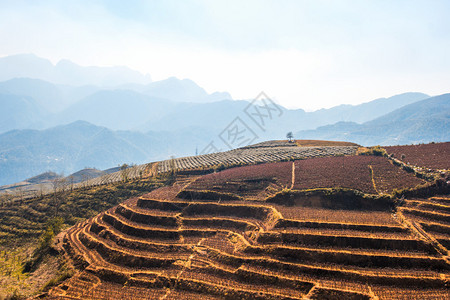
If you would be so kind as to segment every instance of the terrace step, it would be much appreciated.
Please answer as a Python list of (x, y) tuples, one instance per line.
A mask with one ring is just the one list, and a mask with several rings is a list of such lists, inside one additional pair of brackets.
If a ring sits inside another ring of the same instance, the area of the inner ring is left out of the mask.
[(128, 249), (112, 246), (102, 242), (88, 233), (83, 232), (80, 236), (80, 240), (87, 249), (95, 250), (90, 252), (97, 252), (105, 260), (111, 264), (117, 266), (131, 268), (135, 268), (151, 270), (167, 267), (171, 267), (176, 260), (181, 259), (186, 259), (188, 255), (173, 256), (169, 257), (162, 255), (158, 255), (154, 253), (151, 254), (134, 251)]
[[(125, 242), (125, 243), (119, 240), (119, 243), (117, 243), (111, 239), (106, 239), (103, 237), (96, 234), (91, 231), (87, 230), (83, 232), (85, 237), (90, 241), (88, 242), (93, 242), (96, 244), (102, 244), (113, 250), (118, 251), (124, 252), (126, 254), (131, 254), (144, 257), (147, 256), (151, 257), (168, 258), (172, 258), (172, 256), (178, 259), (186, 257), (192, 254), (192, 248), (187, 246), (183, 248), (181, 247), (173, 247), (173, 245), (166, 247), (154, 245), (141, 245), (140, 243), (138, 248), (134, 243), (129, 244)], [(135, 246), (135, 247), (126, 247), (128, 246)], [(170, 249), (173, 251), (168, 251)], [(166, 250), (167, 251), (161, 251), (162, 250)]]
[(417, 200), (405, 200), (404, 205), (407, 205), (404, 207), (410, 208), (414, 208), (423, 211), (434, 213), (434, 212), (439, 213), (447, 214), (450, 213), (450, 205), (446, 205), (439, 203), (432, 202), (428, 200), (429, 201)]
[(178, 230), (152, 227), (149, 225), (145, 225), (133, 222), (119, 215), (115, 215), (108, 212), (105, 212), (102, 216), (102, 220), (118, 230), (128, 235), (146, 238), (166, 239), (171, 240), (180, 241), (180, 233)]
[(430, 222), (426, 222), (420, 221), (419, 223), (422, 227), (422, 228), (428, 232), (450, 234), (450, 225), (448, 225), (440, 223)]
[(404, 207), (399, 207), (398, 209), (405, 213), (416, 216), (436, 221), (438, 221), (450, 224), (450, 214), (435, 212), (427, 211), (419, 209)]
[(208, 254), (209, 259), (233, 266), (240, 266), (244, 264), (277, 272), (283, 271), (284, 274), (291, 274), (297, 276), (320, 276), (321, 279), (328, 278), (333, 279), (348, 280), (365, 284), (368, 283), (378, 283), (387, 285), (402, 286), (408, 286), (425, 285), (431, 287), (445, 287), (450, 277), (448, 273), (444, 274), (425, 270), (377, 268), (376, 269), (364, 267), (364, 268), (348, 265), (331, 265), (298, 263), (282, 261), (272, 257), (252, 255), (239, 256), (222, 252), (217, 250), (209, 249)]
[(260, 225), (260, 222), (250, 222), (249, 220), (238, 218), (208, 216), (206, 217), (184, 217), (180, 218), (180, 222), (183, 228), (193, 228), (197, 227), (216, 228), (228, 228), (238, 232), (247, 231), (256, 231), (263, 230)]
[(90, 231), (96, 234), (100, 237), (104, 239), (110, 240), (120, 246), (127, 248), (139, 250), (145, 250), (165, 252), (186, 252), (190, 250), (193, 246), (185, 243), (178, 243), (178, 244), (165, 241), (161, 241), (151, 240), (133, 237), (124, 234), (112, 227), (105, 227), (94, 222), (91, 226)]
[(60, 290), (60, 295), (70, 294), (70, 295), (74, 296), (76, 295), (81, 297), (84, 294), (95, 288), (101, 282), (99, 278), (88, 272), (84, 271), (78, 274), (77, 274), (68, 280), (65, 284), (65, 288), (61, 291)]
[(96, 252), (88, 250), (79, 239), (79, 233), (84, 229), (80, 228), (71, 228), (65, 236), (65, 242), (63, 246), (66, 250), (72, 257), (72, 259), (77, 265), (82, 267), (83, 269), (87, 266), (92, 265), (105, 265), (108, 263)]
[(179, 221), (177, 218), (177, 214), (173, 213), (169, 214), (170, 213), (161, 213), (160, 211), (154, 212), (156, 211), (148, 211), (134, 209), (126, 205), (118, 205), (114, 212), (119, 215), (120, 215), (129, 220), (138, 223), (149, 225), (165, 227), (179, 227)]
[(281, 277), (291, 278), (297, 280), (312, 282), (316, 282), (316, 287), (326, 288), (330, 288), (338, 290), (343, 290), (362, 293), (367, 294), (371, 292), (367, 287), (367, 283), (361, 283), (353, 281), (344, 280), (340, 280), (336, 278), (330, 279), (324, 278), (321, 276), (315, 276), (311, 274), (305, 274), (297, 273), (294, 275), (291, 273), (287, 273), (280, 270), (274, 270), (247, 264), (243, 264), (240, 268), (244, 268), (253, 272), (261, 273), (277, 277)]
[(300, 289), (293, 289), (285, 288), (281, 289), (278, 287), (266, 286), (262, 283), (250, 284), (240, 281), (231, 279), (230, 277), (223, 277), (208, 273), (203, 274), (198, 270), (193, 271), (185, 271), (177, 281), (177, 289), (183, 289), (183, 285), (190, 283), (197, 283), (199, 286), (199, 291), (207, 293), (212, 287), (212, 290), (222, 290), (222, 295), (224, 294), (232, 296), (236, 299), (303, 299), (305, 293)]
[(406, 232), (408, 231), (407, 227), (402, 226), (384, 225), (378, 225), (346, 223), (338, 222), (331, 222), (307, 221), (303, 221), (288, 219), (279, 219), (273, 228), (282, 230), (287, 228), (303, 228), (326, 229), (337, 229), (358, 231), (367, 232)]
[(318, 287), (317, 287), (311, 291), (307, 296), (307, 299), (315, 300), (316, 299), (337, 299), (358, 300), (369, 300), (373, 298), (369, 295), (363, 294), (359, 292), (333, 289)]
[(119, 231), (130, 236), (134, 236), (142, 238), (148, 238), (160, 240), (170, 240), (180, 244), (184, 238), (212, 236), (219, 232), (227, 233), (234, 233), (233, 231), (225, 229), (195, 228), (196, 227), (189, 228), (167, 229), (166, 228), (154, 227), (133, 222), (119, 215), (114, 215), (109, 212), (105, 212), (102, 216), (102, 220)]
[(164, 211), (175, 212), (179, 212), (184, 208), (189, 205), (189, 203), (185, 201), (174, 201), (170, 200), (152, 199), (140, 197), (137, 201), (137, 207), (144, 209), (154, 209)]
[(138, 203), (127, 203), (126, 202), (119, 204), (118, 207), (121, 206), (125, 209), (135, 213), (146, 215), (154, 216), (169, 217), (174, 217), (178, 216), (178, 213), (169, 211), (154, 209), (141, 208), (136, 205)]
[(450, 205), (450, 197), (437, 196), (429, 198), (429, 200), (435, 203), (443, 204), (444, 205), (448, 205), (446, 206)]
[(342, 232), (342, 234), (327, 234), (327, 232), (320, 232), (284, 231), (282, 232), (264, 232), (260, 234), (257, 241), (262, 244), (292, 244), (316, 246), (318, 248), (324, 247), (341, 248), (351, 248), (347, 250), (360, 249), (366, 251), (370, 249), (379, 250), (411, 251), (411, 250), (434, 255), (438, 254), (433, 246), (422, 241), (405, 234), (394, 236), (390, 235), (384, 236), (358, 236), (351, 232)]
[(279, 246), (266, 246), (262, 247), (254, 246), (250, 246), (245, 249), (246, 254), (266, 255), (270, 257), (276, 258), (292, 262), (315, 262), (319, 263), (325, 261), (332, 264), (345, 265), (352, 265), (362, 267), (370, 267), (381, 268), (394, 267), (406, 269), (410, 268), (425, 269), (429, 269), (446, 272), (450, 271), (450, 267), (444, 259), (425, 256), (413, 256), (388, 254), (382, 254), (365, 251), (354, 251), (330, 249), (324, 249), (297, 247)]
[(101, 235), (104, 234), (109, 236), (113, 239), (124, 239), (131, 242), (135, 242), (140, 243), (144, 245), (148, 243), (158, 245), (171, 245), (176, 246), (183, 245), (190, 246), (185, 242), (183, 243), (179, 240), (158, 239), (154, 238), (149, 240), (149, 239), (137, 236), (130, 235), (122, 232), (114, 227), (110, 224), (105, 222), (100, 218), (96, 218), (93, 222), (90, 230), (97, 234)]

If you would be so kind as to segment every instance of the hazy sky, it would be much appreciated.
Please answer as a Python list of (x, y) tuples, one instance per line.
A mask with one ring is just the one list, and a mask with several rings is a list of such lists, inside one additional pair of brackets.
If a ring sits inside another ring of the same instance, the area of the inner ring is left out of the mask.
[(169, 1), (95, 0), (83, 1), (79, 0), (43, 1), (0, 0), (0, 56), (22, 53), (32, 53), (55, 62), (65, 58), (81, 65), (97, 65), (101, 66), (124, 65), (151, 75), (155, 81), (172, 76), (192, 79), (209, 92), (229, 91), (235, 99), (251, 99), (263, 91), (287, 107), (311, 109), (334, 106), (343, 103), (355, 104), (408, 91), (418, 91), (434, 95), (450, 92), (450, 1), (423, 0), (323, 1), (319, 0), (301, 1), (189, 0)]

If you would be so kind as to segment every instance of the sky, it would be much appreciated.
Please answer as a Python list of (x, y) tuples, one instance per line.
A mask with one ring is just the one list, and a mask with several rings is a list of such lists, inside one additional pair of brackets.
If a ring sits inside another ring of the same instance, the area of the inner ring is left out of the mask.
[(0, 56), (24, 53), (32, 53), (56, 63), (63, 58), (84, 66), (126, 66), (152, 76), (153, 80), (160, 80), (173, 76), (192, 79), (209, 92), (227, 91), (236, 99), (253, 99), (262, 91), (286, 107), (313, 110), (343, 104), (356, 104), (409, 91), (422, 92), (432, 95), (442, 94), (450, 91), (450, 1), (428, 0), (351, 0), (291, 0), (178, 0), (154, 1), (126, 0), (79, 0), (49, 1), (0, 0)]

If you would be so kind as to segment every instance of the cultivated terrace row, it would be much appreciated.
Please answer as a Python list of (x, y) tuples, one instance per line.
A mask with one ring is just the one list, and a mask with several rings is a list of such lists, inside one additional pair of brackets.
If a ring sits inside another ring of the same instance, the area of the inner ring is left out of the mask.
[(139, 293), (150, 299), (405, 299), (449, 298), (450, 263), (448, 259), (450, 242), (450, 197), (437, 195), (430, 197), (397, 197), (402, 189), (412, 195), (416, 188), (423, 193), (432, 183), (392, 163), (387, 157), (368, 155), (356, 156), (356, 146), (300, 147), (282, 142), (273, 142), (223, 153), (171, 160), (158, 164), (158, 172), (193, 169), (221, 164), (227, 165), (254, 164), (249, 166), (231, 168), (203, 176), (180, 176), (173, 185), (160, 188), (142, 196), (132, 198), (68, 230), (64, 238), (64, 249), (79, 272), (42, 297), (52, 298), (105, 299), (112, 297), (135, 299)]

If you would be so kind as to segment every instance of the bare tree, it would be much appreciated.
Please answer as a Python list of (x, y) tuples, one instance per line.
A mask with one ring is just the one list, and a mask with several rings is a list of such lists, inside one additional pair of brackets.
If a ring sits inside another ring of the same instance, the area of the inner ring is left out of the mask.
[(128, 181), (129, 177), (130, 170), (130, 166), (129, 165), (124, 163), (124, 164), (120, 166), (120, 172), (123, 183), (124, 182)]
[(294, 137), (293, 133), (292, 132), (288, 132), (286, 135), (286, 138), (290, 141), (288, 142), (292, 142)]
[(44, 194), (44, 187), (43, 183), (39, 183), (39, 193), (41, 198), (43, 198)]
[(67, 179), (62, 176), (61, 177), (57, 177), (52, 180), (51, 183), (52, 183), (53, 197), (54, 213), (55, 217), (57, 217), (59, 212), (59, 210), (61, 203), (65, 196), (65, 192), (66, 192), (68, 186), (68, 182)]
[(11, 198), (12, 198), (10, 194), (7, 192), (5, 192), (0, 194), (0, 206), (6, 206), (11, 202)]
[(84, 173), (80, 176), (82, 176), (82, 185), (85, 190), (89, 185), (89, 183), (88, 183), (91, 178), (90, 174), (86, 173)]
[(24, 193), (25, 195), (24, 188), (21, 186), (20, 185), (17, 189), (16, 194), (19, 200), (20, 205), (23, 204), (24, 198)]

